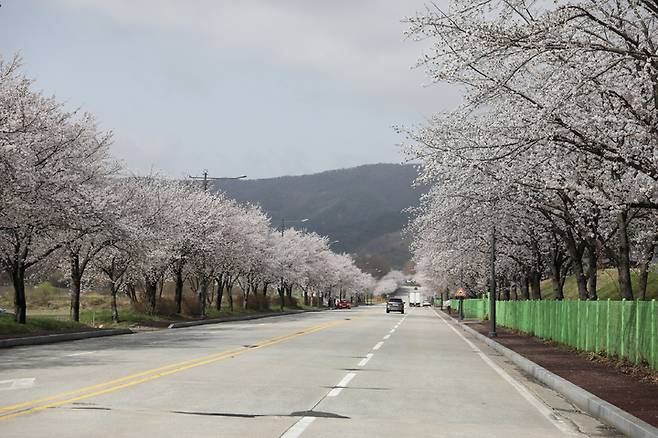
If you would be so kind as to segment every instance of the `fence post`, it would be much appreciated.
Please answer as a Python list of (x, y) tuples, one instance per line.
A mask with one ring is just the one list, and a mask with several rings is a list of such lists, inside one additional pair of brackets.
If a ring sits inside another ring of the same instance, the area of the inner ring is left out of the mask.
[(600, 334), (601, 330), (599, 330), (599, 301), (592, 301), (594, 308), (594, 348), (591, 350), (597, 352), (599, 351), (599, 343), (601, 338)]
[(581, 320), (582, 316), (582, 300), (578, 300), (576, 307), (576, 319), (575, 317), (576, 325), (576, 336), (575, 343), (574, 347), (581, 348), (581, 344), (582, 332), (581, 328), (582, 326)]
[(591, 324), (590, 317), (590, 301), (586, 301), (584, 302), (585, 308), (585, 325), (584, 346), (583, 350), (585, 351), (589, 351), (589, 344), (591, 327), (590, 322)]
[(625, 327), (625, 319), (624, 314), (625, 316), (626, 298), (622, 299), (621, 308), (621, 318), (620, 329), (621, 333), (620, 340), (620, 357), (623, 358), (626, 350), (625, 345), (624, 329)]
[(635, 331), (634, 350), (635, 348), (634, 362), (639, 364), (641, 355), (640, 354), (640, 327), (641, 323), (640, 316), (640, 301), (638, 300), (633, 301), (635, 312)]
[(611, 301), (608, 297), (606, 307), (607, 305), (606, 318), (606, 339), (605, 350), (607, 354), (610, 354), (610, 336), (611, 306)]

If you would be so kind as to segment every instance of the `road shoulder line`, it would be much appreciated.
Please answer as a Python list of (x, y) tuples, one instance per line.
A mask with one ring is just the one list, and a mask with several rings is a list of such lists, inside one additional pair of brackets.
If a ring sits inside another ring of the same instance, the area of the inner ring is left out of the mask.
[(504, 370), (496, 364), (481, 350), (454, 327), (441, 315), (433, 309), (432, 309), (437, 316), (455, 333), (492, 369), (504, 380), (508, 383), (525, 399), (552, 424), (563, 433), (568, 436), (572, 436), (585, 437), (586, 435), (575, 431), (564, 422), (556, 416), (555, 412), (542, 402), (523, 385), (517, 381)]
[[(588, 414), (604, 423), (614, 427), (620, 432), (632, 438), (658, 438), (658, 428), (653, 426), (600, 398), (580, 387), (542, 367), (510, 349), (464, 325), (459, 323), (460, 328), (487, 345), (511, 361), (529, 375), (553, 390), (561, 394), (568, 400)], [(437, 315), (452, 329), (457, 330), (435, 311)], [(451, 316), (451, 320), (456, 322)]]

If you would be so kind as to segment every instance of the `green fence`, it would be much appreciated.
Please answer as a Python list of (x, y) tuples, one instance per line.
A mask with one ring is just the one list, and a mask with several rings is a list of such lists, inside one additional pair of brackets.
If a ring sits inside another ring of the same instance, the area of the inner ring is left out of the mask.
[[(551, 340), (583, 350), (603, 353), (628, 359), (636, 363), (646, 363), (654, 369), (658, 369), (657, 349), (658, 345), (658, 307), (656, 300), (648, 301), (564, 301), (497, 301), (497, 324), (542, 338)], [(465, 317), (484, 319), (488, 314), (488, 298), (464, 300)]]
[[(468, 319), (484, 319), (488, 315), (489, 303), (488, 299), (467, 299), (463, 301), (464, 317)], [(458, 309), (458, 300), (451, 300), (452, 308), (456, 310)]]

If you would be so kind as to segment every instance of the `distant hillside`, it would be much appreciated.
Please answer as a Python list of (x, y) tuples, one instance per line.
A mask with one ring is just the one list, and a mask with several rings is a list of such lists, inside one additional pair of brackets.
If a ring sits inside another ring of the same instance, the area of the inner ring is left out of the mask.
[[(217, 182), (214, 186), (214, 190), (223, 190), (229, 196), (240, 201), (258, 204), (269, 214), (275, 226), (279, 226), (282, 218), (291, 221), (290, 225), (314, 231), (339, 241), (331, 247), (338, 251), (358, 254), (363, 257), (381, 256), (393, 267), (400, 268), (410, 257), (407, 243), (402, 240), (400, 232), (407, 222), (409, 217), (401, 211), (417, 204), (421, 191), (411, 187), (416, 175), (416, 169), (412, 165), (374, 164), (348, 169), (335, 170), (311, 175), (293, 176), (256, 180), (227, 181)], [(291, 222), (305, 218), (310, 219), (302, 224)]]

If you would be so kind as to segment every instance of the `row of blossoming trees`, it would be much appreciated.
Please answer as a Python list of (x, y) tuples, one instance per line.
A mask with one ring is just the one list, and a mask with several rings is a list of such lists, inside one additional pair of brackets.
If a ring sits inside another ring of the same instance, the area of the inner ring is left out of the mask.
[(112, 296), (112, 317), (118, 321), (117, 294), (125, 293), (133, 300), (139, 300), (148, 312), (155, 312), (164, 282), (175, 283), (175, 310), (180, 314), (184, 285), (189, 283), (197, 294), (201, 315), (206, 315), (206, 306), (213, 301), (218, 308), (224, 300), (233, 308), (233, 289), (237, 284), (245, 295), (244, 306), (250, 298), (259, 299), (277, 291), (282, 308), (286, 297), (291, 298), (294, 287), (302, 292), (305, 300), (335, 291), (363, 293), (371, 287), (372, 278), (358, 270), (349, 256), (332, 253), (326, 237), (291, 229), (274, 231), (269, 220), (258, 207), (240, 204), (220, 194), (212, 194), (188, 183), (152, 177), (126, 177), (122, 168), (109, 154), (111, 136), (98, 130), (93, 116), (65, 110), (61, 103), (34, 90), (32, 82), (21, 73), (18, 59), (7, 62), (0, 60), (0, 267), (10, 275), (15, 293), (15, 315), (18, 322), (26, 321), (25, 281), (28, 276), (59, 269), (70, 278), (72, 319), (79, 320), (81, 287), (87, 283), (108, 286)]
[[(575, 275), (580, 300), (597, 299), (597, 268), (614, 267), (618, 272), (618, 287), (622, 299), (645, 298), (648, 275), (658, 239), (658, 2), (646, 0), (582, 0), (543, 2), (528, 0), (450, 0), (448, 9), (430, 8), (409, 19), (411, 36), (432, 44), (419, 62), (433, 81), (455, 83), (464, 90), (464, 103), (456, 110), (434, 116), (422, 127), (402, 130), (409, 136), (409, 153), (421, 161), (421, 180), (433, 186), (410, 230), (415, 234), (414, 253), (419, 267), (443, 287), (462, 283), (473, 290), (486, 288), (492, 233), (497, 239), (497, 275), (508, 295), (510, 286), (521, 298), (540, 299), (540, 280), (551, 278), (555, 299), (562, 299), (566, 275)], [(635, 269), (639, 278), (634, 290), (630, 276)]]

